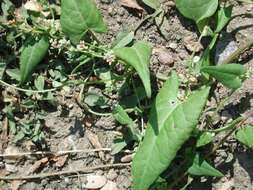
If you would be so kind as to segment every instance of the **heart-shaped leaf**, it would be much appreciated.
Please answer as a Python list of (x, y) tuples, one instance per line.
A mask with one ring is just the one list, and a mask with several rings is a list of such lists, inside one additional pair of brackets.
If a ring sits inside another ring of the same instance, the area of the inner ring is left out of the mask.
[(236, 136), (237, 140), (251, 148), (253, 148), (253, 126), (247, 125), (249, 126), (245, 126), (238, 130), (236, 134)]
[(210, 132), (202, 132), (198, 137), (196, 145), (196, 147), (201, 147), (206, 145), (210, 143), (214, 138), (215, 134)]
[(119, 48), (123, 48), (124, 47), (133, 41), (134, 37), (134, 32), (120, 32), (117, 36), (115, 41), (114, 42), (112, 46), (113, 46), (113, 49)]
[(107, 29), (102, 17), (93, 0), (62, 0), (61, 3), (61, 17), (60, 19), (63, 32), (69, 37), (72, 42), (76, 44), (80, 41), (87, 31), (91, 31), (100, 33), (102, 32), (106, 32)]
[(183, 144), (190, 136), (197, 123), (202, 110), (205, 105), (209, 91), (209, 88), (205, 88), (190, 95), (185, 102), (181, 102), (177, 99), (179, 84), (177, 75), (174, 72), (171, 77), (167, 80), (157, 96), (151, 111), (148, 124), (145, 135), (144, 140), (141, 144), (134, 158), (132, 167), (133, 169), (133, 180), (134, 190), (146, 190), (169, 165), (176, 155), (177, 152)]
[(129, 47), (119, 48), (114, 50), (114, 54), (120, 59), (134, 67), (137, 72), (139, 75), (143, 83), (148, 97), (151, 97), (151, 88), (150, 79), (149, 64), (152, 51), (152, 48), (146, 43), (142, 41), (139, 41), (131, 47)]
[(186, 17), (193, 20), (197, 23), (198, 23), (204, 19), (209, 17), (213, 15), (216, 11), (218, 7), (218, 0), (175, 0), (177, 9)]
[(21, 84), (27, 81), (29, 77), (32, 73), (33, 71), (36, 67), (42, 60), (46, 54), (48, 50), (49, 46), (49, 42), (47, 37), (44, 36), (39, 39), (29, 38), (27, 41), (24, 45), (21, 53), (20, 62), (20, 80)]
[(246, 72), (246, 70), (244, 66), (239, 64), (222, 64), (224, 65), (211, 66), (207, 66), (202, 68), (201, 71), (206, 73), (213, 77), (223, 84), (225, 86), (232, 89), (236, 89), (240, 87), (242, 83), (242, 79)]
[(213, 167), (206, 161), (200, 157), (198, 153), (196, 153), (195, 157), (194, 157), (192, 166), (188, 169), (188, 173), (192, 175), (203, 176), (207, 176), (222, 177), (223, 175), (222, 173)]
[(232, 15), (232, 6), (228, 6), (230, 7), (225, 7), (220, 9), (218, 12), (217, 21), (216, 20), (217, 26), (215, 32), (218, 33), (225, 27), (230, 20)]

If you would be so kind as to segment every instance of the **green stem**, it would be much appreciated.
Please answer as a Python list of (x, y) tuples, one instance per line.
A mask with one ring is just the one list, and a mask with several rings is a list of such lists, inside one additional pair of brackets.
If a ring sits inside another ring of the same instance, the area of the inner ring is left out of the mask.
[(37, 93), (45, 93), (49, 92), (56, 91), (56, 90), (68, 85), (73, 84), (78, 85), (83, 84), (87, 85), (96, 84), (102, 84), (106, 82), (110, 81), (112, 80), (102, 80), (92, 81), (86, 82), (82, 80), (76, 80), (68, 81), (62, 84), (61, 86), (50, 89), (42, 90), (36, 90), (26, 89), (18, 87), (15, 86), (5, 82), (2, 80), (0, 80), (0, 84), (4, 85), (5, 86), (9, 87), (22, 92)]
[(134, 32), (135, 34), (139, 28), (143, 25), (143, 23), (152, 18), (155, 18), (157, 16), (162, 12), (164, 11), (162, 9), (158, 9), (158, 10), (153, 13), (154, 14), (148, 15), (143, 19), (139, 22), (139, 24), (135, 27)]
[(229, 130), (229, 129), (233, 129), (237, 124), (243, 120), (245, 119), (242, 117), (240, 117), (236, 119), (229, 123), (223, 127), (217, 129), (211, 130), (207, 130), (207, 132), (218, 133)]

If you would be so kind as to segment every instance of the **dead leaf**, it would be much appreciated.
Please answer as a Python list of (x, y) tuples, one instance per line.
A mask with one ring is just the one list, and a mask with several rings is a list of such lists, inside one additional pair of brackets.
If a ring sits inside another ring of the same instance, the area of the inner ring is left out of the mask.
[(134, 0), (121, 0), (120, 3), (121, 5), (129, 8), (135, 9), (142, 12), (143, 10), (144, 12), (144, 9), (138, 5), (138, 3)]
[(28, 174), (35, 173), (36, 172), (47, 164), (49, 160), (46, 156), (45, 158), (43, 158), (35, 162), (32, 166), (28, 172)]
[(118, 188), (117, 189), (117, 184), (111, 181), (107, 181), (106, 185), (102, 188), (100, 189), (103, 190), (117, 190)]
[(97, 175), (88, 175), (87, 178), (86, 183), (83, 184), (83, 188), (90, 189), (98, 189), (103, 187), (107, 182), (107, 181), (106, 177)]
[(24, 185), (24, 181), (19, 180), (15, 180), (11, 182), (10, 185), (10, 189), (13, 190), (18, 190), (23, 183)]
[(30, 0), (26, 2), (24, 6), (25, 9), (36, 12), (41, 12), (42, 10), (42, 6), (35, 0)]
[[(103, 148), (100, 142), (99, 143), (99, 139), (97, 135), (89, 131), (88, 133), (87, 131), (87, 136), (90, 142), (94, 148), (98, 149)], [(103, 152), (100, 152), (98, 153), (100, 158), (103, 160), (105, 160), (105, 157)]]
[(63, 167), (66, 162), (68, 158), (68, 155), (63, 155), (65, 156), (57, 156), (56, 159), (53, 160), (57, 162), (54, 164), (58, 167)]

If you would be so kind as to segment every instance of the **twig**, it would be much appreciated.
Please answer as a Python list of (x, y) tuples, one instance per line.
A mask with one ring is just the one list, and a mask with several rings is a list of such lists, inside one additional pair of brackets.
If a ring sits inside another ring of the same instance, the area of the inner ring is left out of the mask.
[(70, 170), (64, 171), (54, 172), (48, 173), (44, 173), (35, 175), (21, 176), (11, 176), (1, 177), (0, 175), (0, 180), (25, 180), (40, 179), (45, 178), (58, 176), (71, 174), (80, 172), (85, 173), (89, 173), (95, 170), (108, 168), (123, 167), (129, 166), (132, 164), (130, 163), (121, 163), (119, 164), (111, 164), (98, 166), (90, 167), (81, 167), (77, 169)]
[(229, 57), (224, 60), (221, 64), (228, 64), (237, 59), (240, 55), (242, 53), (246, 50), (250, 48), (252, 45), (253, 47), (253, 37), (252, 39), (248, 39), (247, 38), (246, 43), (240, 45), (238, 49), (233, 52)]
[(55, 152), (49, 151), (45, 151), (29, 152), (16, 153), (4, 154), (0, 154), (0, 157), (18, 157), (34, 155), (59, 155), (57, 156), (61, 155), (75, 153), (88, 153), (104, 151), (109, 151), (107, 152), (111, 151), (111, 148), (100, 148), (96, 149), (87, 149), (71, 150), (59, 151)]

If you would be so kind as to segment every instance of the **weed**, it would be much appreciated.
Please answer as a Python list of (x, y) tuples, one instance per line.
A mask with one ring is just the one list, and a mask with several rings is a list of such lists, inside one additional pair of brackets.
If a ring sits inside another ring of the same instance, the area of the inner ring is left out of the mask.
[[(138, 190), (153, 188), (163, 189), (174, 188), (183, 177), (188, 176), (189, 180), (185, 187), (191, 183), (193, 176), (207, 176), (222, 177), (222, 173), (210, 165), (208, 161), (210, 155), (205, 155), (202, 151), (204, 147), (209, 145), (219, 133), (228, 131), (230, 135), (235, 134), (236, 139), (252, 148), (252, 126), (243, 124), (247, 118), (239, 117), (217, 129), (208, 129), (215, 115), (226, 102), (225, 100), (218, 103), (218, 108), (208, 118), (206, 100), (212, 96), (209, 88), (214, 88), (218, 82), (230, 89), (232, 94), (240, 87), (248, 75), (244, 65), (233, 63), (239, 55), (253, 44), (252, 38), (220, 65), (211, 62), (214, 48), (221, 32), (231, 20), (233, 7), (227, 2), (220, 2), (216, 0), (175, 0), (176, 7), (183, 16), (195, 22), (199, 32), (199, 42), (205, 37), (209, 37), (209, 42), (198, 61), (194, 61), (196, 48), (187, 61), (187, 88), (181, 89), (179, 76), (174, 70), (157, 93), (152, 87), (151, 76), (149, 69), (152, 47), (147, 42), (135, 40), (135, 33), (146, 20), (153, 19), (156, 25), (156, 17), (164, 16), (166, 12), (157, 0), (142, 0), (155, 12), (146, 17), (136, 26), (135, 31), (120, 33), (113, 43), (106, 45), (99, 40), (98, 35), (107, 31), (107, 27), (99, 10), (93, 0), (62, 0), (60, 4), (50, 4), (46, 1), (29, 1), (17, 11), (12, 3), (8, 0), (4, 0), (1, 5), (2, 11), (0, 27), (1, 32), (0, 82), (1, 86), (0, 106), (2, 110), (0, 114), (0, 120), (6, 118), (11, 131), (15, 138), (15, 142), (28, 138), (37, 143), (43, 142), (45, 137), (43, 129), (46, 111), (45, 104), (54, 107), (60, 104), (56, 97), (58, 91), (68, 92), (74, 85), (81, 88), (77, 101), (84, 111), (99, 116), (113, 115), (116, 121), (122, 125), (127, 126), (125, 132), (115, 140), (112, 153), (117, 154), (129, 145), (136, 153), (132, 163), (133, 189)], [(173, 169), (170, 173), (163, 174), (180, 152), (183, 158), (180, 166), (182, 170)], [(185, 146), (185, 142), (191, 138), (197, 143)], [(112, 98), (115, 94), (118, 98), (116, 102)], [(145, 115), (149, 112), (147, 125)], [(170, 179), (179, 178), (171, 183)], [(197, 127), (202, 123), (202, 128)], [(215, 152), (215, 147), (210, 154)]]

